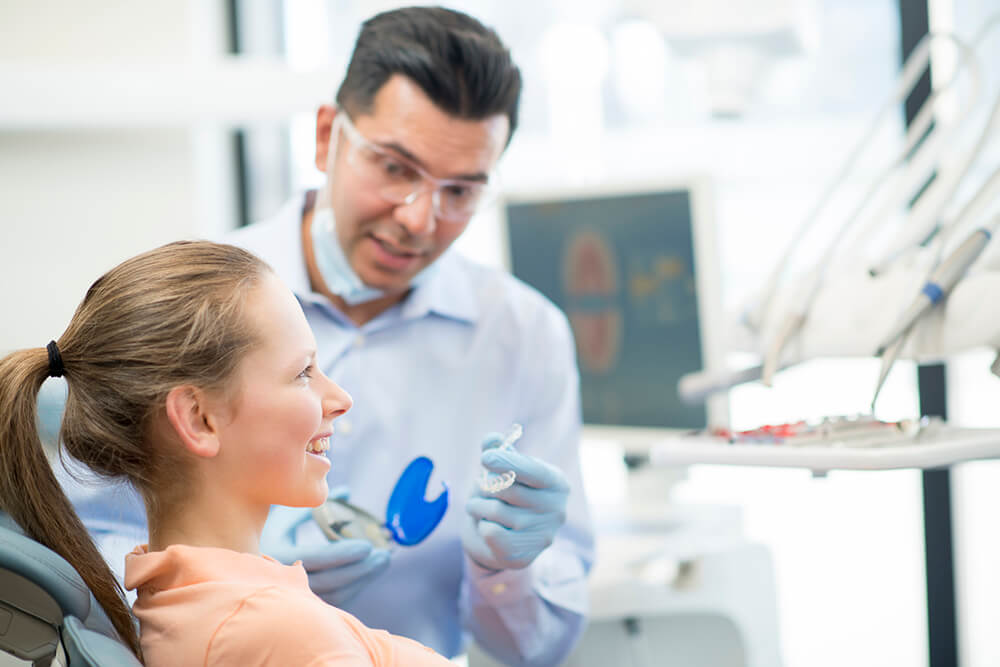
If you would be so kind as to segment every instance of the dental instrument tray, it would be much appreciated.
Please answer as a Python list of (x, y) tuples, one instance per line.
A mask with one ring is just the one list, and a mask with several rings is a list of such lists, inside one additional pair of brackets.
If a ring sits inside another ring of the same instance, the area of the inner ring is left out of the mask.
[(725, 439), (732, 444), (770, 444), (791, 446), (833, 445), (869, 447), (887, 445), (912, 438), (925, 428), (931, 427), (932, 421), (935, 428), (939, 427), (939, 420), (905, 420), (893, 422), (881, 421), (869, 415), (859, 415), (854, 417), (826, 417), (817, 422), (800, 421), (792, 423), (762, 426), (752, 430), (734, 431), (727, 429), (712, 429), (711, 434)]
[(649, 449), (651, 463), (663, 465), (719, 464), (753, 466), (804, 468), (819, 473), (837, 469), (874, 470), (908, 468), (935, 468), (971, 460), (1000, 458), (1000, 429), (977, 429), (952, 427), (937, 417), (892, 422), (880, 421), (868, 414), (850, 417), (828, 417), (816, 422), (803, 421), (765, 426), (750, 430), (736, 431), (721, 429), (693, 432), (659, 441)]

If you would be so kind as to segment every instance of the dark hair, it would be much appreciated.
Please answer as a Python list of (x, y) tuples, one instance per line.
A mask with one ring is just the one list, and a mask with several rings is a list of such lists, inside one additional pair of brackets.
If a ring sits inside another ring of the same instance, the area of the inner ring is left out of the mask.
[[(105, 478), (128, 480), (144, 495), (150, 522), (180, 501), (187, 488), (183, 454), (149, 445), (151, 427), (164, 411), (166, 396), (173, 387), (187, 384), (223, 392), (241, 360), (258, 342), (242, 311), (247, 295), (269, 269), (261, 259), (235, 247), (205, 242), (172, 243), (125, 261), (97, 280), (90, 288), (57, 344), (69, 390), (59, 440), (68, 453)], [(49, 351), (42, 347), (17, 351), (0, 360), (0, 506), (33, 538), (68, 560), (87, 584), (123, 639), (138, 656), (141, 652), (130, 612), (120, 586), (59, 485), (43, 449), (37, 423), (37, 395), (50, 370)]]
[(522, 83), (519, 69), (512, 61), (509, 51), (494, 31), (466, 14), (439, 7), (410, 7), (380, 13), (363, 23), (345, 77), (336, 96), (337, 103), (352, 115), (370, 113), (375, 96), (392, 75), (402, 74), (417, 84), (441, 110), (461, 118), (479, 120), (502, 113), (509, 119), (508, 144), (518, 124), (518, 106)]

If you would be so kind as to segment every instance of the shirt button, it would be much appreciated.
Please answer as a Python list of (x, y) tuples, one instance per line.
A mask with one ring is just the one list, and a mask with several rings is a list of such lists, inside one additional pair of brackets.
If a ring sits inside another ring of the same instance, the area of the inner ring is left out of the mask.
[(498, 583), (493, 585), (491, 589), (493, 593), (498, 595), (504, 593), (508, 586), (504, 583)]
[(364, 344), (365, 340), (364, 334), (358, 334), (354, 339), (354, 347), (360, 347)]
[(352, 430), (352, 425), (351, 421), (345, 418), (342, 418), (336, 421), (335, 431), (341, 434), (346, 436), (350, 434)]

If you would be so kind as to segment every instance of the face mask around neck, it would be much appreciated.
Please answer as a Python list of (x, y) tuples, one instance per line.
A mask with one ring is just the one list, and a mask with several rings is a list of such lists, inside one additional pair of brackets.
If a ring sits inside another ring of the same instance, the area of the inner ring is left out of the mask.
[[(366, 285), (353, 270), (342, 249), (337, 236), (335, 218), (331, 207), (318, 207), (314, 209), (310, 230), (314, 259), (321, 277), (329, 290), (341, 298), (349, 305), (353, 306), (385, 296), (386, 291)], [(437, 260), (416, 275), (410, 282), (410, 287), (415, 287), (427, 281), (437, 270)]]
[(341, 247), (336, 232), (336, 227), (332, 209), (328, 207), (314, 209), (310, 230), (314, 259), (318, 270), (327, 288), (350, 305), (355, 305), (376, 299), (385, 295), (384, 291), (365, 285), (352, 269)]

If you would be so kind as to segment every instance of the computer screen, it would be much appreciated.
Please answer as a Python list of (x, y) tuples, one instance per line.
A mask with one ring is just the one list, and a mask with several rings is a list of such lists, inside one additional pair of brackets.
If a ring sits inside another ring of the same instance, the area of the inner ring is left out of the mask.
[(684, 374), (716, 366), (717, 356), (709, 334), (719, 309), (716, 261), (706, 184), (696, 182), (630, 191), (540, 193), (512, 195), (505, 206), (511, 273), (538, 289), (565, 312), (575, 335), (580, 372), (584, 425), (620, 429), (696, 429), (718, 421), (725, 406), (684, 404), (678, 396), (677, 383)]

